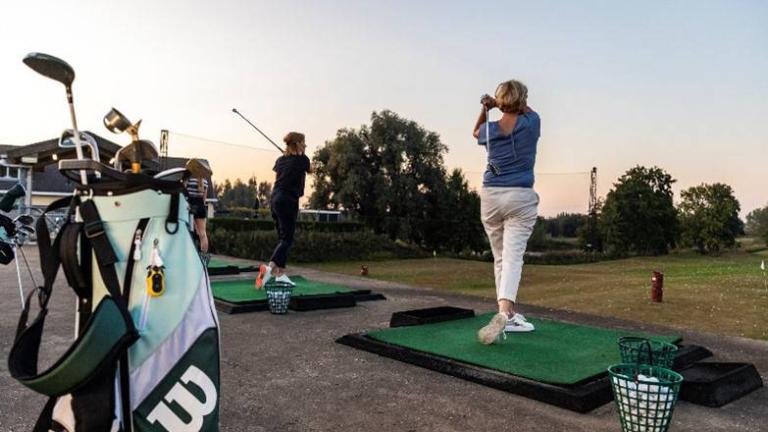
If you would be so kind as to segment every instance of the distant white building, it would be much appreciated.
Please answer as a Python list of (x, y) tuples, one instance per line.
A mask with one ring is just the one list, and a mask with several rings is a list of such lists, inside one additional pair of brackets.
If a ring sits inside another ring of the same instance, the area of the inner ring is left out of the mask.
[(343, 215), (341, 211), (333, 210), (322, 210), (304, 209), (300, 209), (299, 220), (307, 221), (328, 222), (338, 222), (343, 221)]

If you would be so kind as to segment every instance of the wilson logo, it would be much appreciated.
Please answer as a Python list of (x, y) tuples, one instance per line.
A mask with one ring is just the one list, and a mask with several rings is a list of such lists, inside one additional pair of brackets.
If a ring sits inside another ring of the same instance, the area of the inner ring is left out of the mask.
[[(168, 431), (177, 432), (199, 432), (203, 426), (204, 418), (216, 408), (217, 400), (217, 391), (215, 385), (205, 373), (195, 366), (190, 366), (181, 377), (180, 381), (174, 385), (164, 398), (167, 403), (177, 403), (192, 418), (186, 423), (174, 413), (165, 402), (160, 401), (146, 418), (150, 424), (158, 423)], [(197, 399), (187, 388), (190, 383), (201, 389), (204, 395), (204, 400)]]

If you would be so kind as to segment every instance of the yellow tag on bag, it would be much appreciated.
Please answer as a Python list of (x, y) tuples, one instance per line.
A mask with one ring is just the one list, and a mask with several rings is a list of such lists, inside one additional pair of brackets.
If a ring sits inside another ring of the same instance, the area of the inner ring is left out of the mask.
[(150, 266), (146, 269), (148, 269), (146, 281), (147, 281), (147, 292), (149, 296), (154, 297), (158, 297), (163, 295), (165, 290), (165, 283), (164, 266)]

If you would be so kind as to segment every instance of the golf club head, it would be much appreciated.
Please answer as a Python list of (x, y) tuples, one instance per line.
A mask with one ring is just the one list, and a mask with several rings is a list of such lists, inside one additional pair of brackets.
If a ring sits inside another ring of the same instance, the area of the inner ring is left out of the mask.
[(193, 158), (193, 159), (188, 160), (185, 166), (190, 173), (191, 177), (196, 178), (208, 178), (212, 175), (212, 171), (207, 161), (201, 159), (197, 159)]
[(14, 223), (18, 226), (30, 226), (34, 224), (34, 218), (30, 215), (26, 214), (24, 215), (20, 215), (13, 219)]
[(70, 87), (75, 78), (75, 73), (73, 68), (65, 61), (54, 56), (42, 53), (30, 53), (22, 60), (26, 65), (35, 71), (42, 75), (57, 81), (63, 84), (67, 87)]
[(31, 227), (26, 225), (22, 225), (17, 227), (17, 232), (29, 236), (34, 234), (35, 230)]
[(104, 126), (111, 132), (117, 134), (124, 132), (132, 125), (131, 121), (124, 115), (116, 109), (112, 108), (104, 117), (103, 120)]
[(16, 200), (25, 195), (26, 191), (24, 187), (19, 182), (8, 191), (7, 191), (0, 201), (0, 210), (6, 212), (11, 211)]
[[(92, 159), (98, 161), (100, 160), (98, 143), (92, 135), (86, 132), (80, 132), (80, 141), (81, 143), (89, 146), (91, 150), (91, 155)], [(57, 145), (61, 148), (76, 148), (76, 144), (74, 138), (74, 132), (70, 129), (66, 129), (61, 134)]]

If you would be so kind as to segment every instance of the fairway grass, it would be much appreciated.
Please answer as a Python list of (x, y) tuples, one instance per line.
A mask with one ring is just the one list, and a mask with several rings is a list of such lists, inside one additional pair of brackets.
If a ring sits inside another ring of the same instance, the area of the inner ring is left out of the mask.
[[(768, 340), (768, 290), (765, 286), (759, 262), (766, 256), (738, 251), (716, 257), (702, 256), (692, 253), (681, 253), (658, 257), (645, 257), (576, 265), (525, 265), (518, 300), (523, 303), (632, 320), (679, 328), (696, 330), (757, 339)], [(367, 264), (370, 278), (490, 298), (489, 309), (493, 307), (495, 295), (492, 263), (442, 258), (330, 263), (318, 263), (307, 266), (320, 270), (359, 276), (360, 265)], [(664, 303), (650, 302), (650, 277), (653, 270), (664, 272)]]

